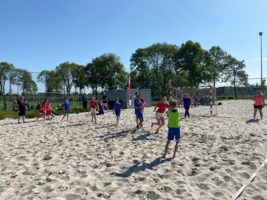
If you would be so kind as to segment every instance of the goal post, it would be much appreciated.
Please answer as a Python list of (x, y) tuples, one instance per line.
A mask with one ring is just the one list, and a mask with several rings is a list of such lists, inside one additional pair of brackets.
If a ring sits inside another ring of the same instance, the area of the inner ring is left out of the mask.
[[(182, 100), (181, 99), (186, 92), (187, 93), (191, 94), (189, 98), (193, 98), (194, 103), (195, 104), (190, 106), (194, 107), (200, 107), (196, 106), (196, 102), (195, 99), (198, 99), (197, 106), (198, 105), (209, 106), (209, 115), (212, 116), (217, 115), (217, 103), (216, 92), (216, 88), (210, 85), (206, 85), (208, 86), (191, 86), (175, 87), (171, 87), (170, 90), (170, 99), (174, 99), (173, 98)], [(203, 103), (200, 101), (202, 100), (197, 98), (200, 93), (202, 94), (201, 97), (202, 99), (203, 97)], [(207, 102), (204, 102), (203, 93), (204, 93), (207, 99)], [(203, 111), (206, 112), (206, 111), (207, 110)]]

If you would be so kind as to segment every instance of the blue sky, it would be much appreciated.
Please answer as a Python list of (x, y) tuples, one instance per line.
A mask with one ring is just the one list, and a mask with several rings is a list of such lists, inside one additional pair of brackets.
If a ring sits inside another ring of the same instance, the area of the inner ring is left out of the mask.
[(39, 72), (45, 69), (51, 70), (64, 61), (68, 61), (86, 65), (93, 58), (105, 53), (114, 53), (119, 56), (128, 72), (130, 63), (129, 59), (136, 49), (146, 47), (158, 42), (165, 42), (180, 45), (188, 40), (200, 43), (205, 50), (217, 45), (239, 60), (245, 60), (247, 73), (252, 77), (260, 77), (260, 41), (259, 32), (263, 31), (263, 75), (267, 78), (267, 28), (266, 24), (267, 14), (267, 0), (225, 0), (221, 1), (205, 0), (188, 0), (184, 1), (174, 0), (88, 0), (79, 0), (75, 1), (67, 0), (0, 0), (0, 31), (0, 61), (12, 62), (16, 68), (24, 68), (30, 71)]

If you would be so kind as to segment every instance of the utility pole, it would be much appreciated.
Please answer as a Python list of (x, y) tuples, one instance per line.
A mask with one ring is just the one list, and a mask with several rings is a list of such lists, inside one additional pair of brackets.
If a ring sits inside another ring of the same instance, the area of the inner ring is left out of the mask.
[(263, 86), (262, 75), (263, 75), (262, 72), (263, 74), (262, 69), (262, 36), (263, 32), (259, 32), (260, 37), (260, 41), (261, 45), (260, 44), (261, 48), (261, 89), (263, 92)]

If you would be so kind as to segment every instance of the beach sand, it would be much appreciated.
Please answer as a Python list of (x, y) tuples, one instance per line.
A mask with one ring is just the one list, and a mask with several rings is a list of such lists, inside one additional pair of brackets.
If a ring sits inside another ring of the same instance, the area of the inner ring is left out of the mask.
[[(162, 159), (167, 136), (167, 125), (156, 135), (156, 127), (151, 128), (151, 122), (156, 122), (153, 107), (145, 109), (144, 117), (145, 121), (143, 130), (135, 131), (135, 117), (133, 109), (123, 110), (121, 116), (120, 127), (115, 127), (116, 119), (112, 112), (107, 113), (103, 116), (98, 116), (98, 124), (90, 123), (91, 119), (85, 117), (85, 113), (70, 115), (71, 122), (60, 122), (62, 116), (50, 121), (27, 119), (27, 123), (18, 125), (15, 119), (0, 120), (0, 200), (49, 199), (54, 200), (111, 199), (178, 199), (191, 200), (230, 199), (242, 186), (265, 160), (267, 156), (267, 116), (266, 108), (262, 109), (266, 117), (262, 120), (252, 120), (253, 110), (253, 101), (241, 100), (239, 101), (222, 101), (223, 105), (218, 107), (218, 116), (229, 118), (211, 117), (201, 117), (197, 115), (209, 115), (209, 106), (190, 109), (191, 115), (196, 116), (189, 119), (181, 117), (181, 136), (180, 145), (175, 159), (171, 159), (175, 143), (171, 142), (169, 152), (166, 159)], [(249, 184), (239, 199), (267, 200), (267, 164), (259, 170), (254, 181)], [(185, 113), (182, 107), (180, 112)]]

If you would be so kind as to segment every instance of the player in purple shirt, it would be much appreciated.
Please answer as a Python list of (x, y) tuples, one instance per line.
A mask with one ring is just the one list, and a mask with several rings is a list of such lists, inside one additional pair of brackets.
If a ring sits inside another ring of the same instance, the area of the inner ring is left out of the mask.
[(186, 93), (184, 98), (183, 98), (182, 102), (184, 102), (185, 114), (185, 119), (188, 114), (188, 117), (190, 117), (189, 110), (191, 103), (191, 99), (187, 93)]

